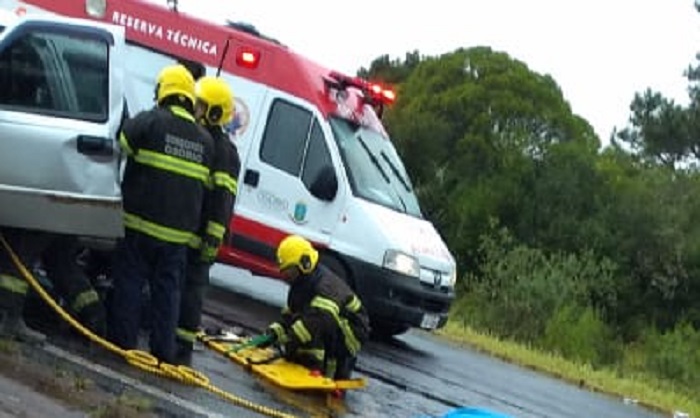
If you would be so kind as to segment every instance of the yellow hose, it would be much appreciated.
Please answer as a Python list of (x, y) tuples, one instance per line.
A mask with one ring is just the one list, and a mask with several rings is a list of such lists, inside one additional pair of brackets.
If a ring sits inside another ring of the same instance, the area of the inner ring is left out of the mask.
[(207, 376), (196, 370), (186, 366), (161, 363), (150, 353), (139, 350), (125, 350), (93, 333), (76, 320), (57, 303), (46, 291), (21, 261), (2, 234), (0, 234), (0, 240), (18, 270), (31, 286), (40, 296), (48, 304), (68, 323), (91, 341), (118, 355), (122, 356), (129, 364), (144, 371), (175, 380), (194, 386), (203, 388), (233, 404), (270, 417), (281, 418), (294, 418), (294, 416), (263, 405), (257, 404), (221, 389), (212, 384)]

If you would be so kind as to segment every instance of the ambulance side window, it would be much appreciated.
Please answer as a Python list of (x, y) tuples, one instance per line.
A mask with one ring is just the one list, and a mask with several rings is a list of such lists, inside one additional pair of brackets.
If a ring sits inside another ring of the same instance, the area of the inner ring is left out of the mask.
[(321, 127), (316, 119), (314, 119), (310, 134), (308, 148), (304, 160), (302, 175), (302, 180), (307, 189), (311, 189), (312, 184), (317, 181), (323, 169), (327, 167), (332, 167), (332, 162), (328, 148)]
[(307, 140), (311, 126), (312, 116), (311, 112), (283, 100), (277, 99), (273, 103), (268, 119), (265, 132), (262, 141), (260, 156), (263, 161), (294, 176), (299, 176)]

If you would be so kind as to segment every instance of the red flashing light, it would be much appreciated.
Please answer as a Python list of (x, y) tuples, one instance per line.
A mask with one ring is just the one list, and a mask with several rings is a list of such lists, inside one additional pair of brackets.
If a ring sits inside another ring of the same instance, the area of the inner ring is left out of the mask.
[(390, 104), (393, 103), (396, 99), (396, 94), (393, 90), (389, 89), (383, 89), (382, 94), (384, 101)]
[(393, 104), (396, 98), (396, 93), (392, 90), (375, 83), (368, 83), (368, 92), (372, 101), (377, 102), (388, 105), (389, 104)]
[(247, 47), (239, 47), (236, 54), (236, 63), (237, 65), (245, 68), (254, 69), (258, 67), (260, 59), (260, 52), (251, 48)]
[(349, 87), (354, 87), (361, 90), (365, 96), (365, 100), (368, 104), (375, 105), (389, 105), (394, 103), (396, 99), (396, 93), (391, 89), (386, 88), (377, 83), (372, 83), (358, 77), (352, 77), (333, 71), (329, 75), (330, 79), (326, 80), (335, 84), (335, 87), (343, 90)]

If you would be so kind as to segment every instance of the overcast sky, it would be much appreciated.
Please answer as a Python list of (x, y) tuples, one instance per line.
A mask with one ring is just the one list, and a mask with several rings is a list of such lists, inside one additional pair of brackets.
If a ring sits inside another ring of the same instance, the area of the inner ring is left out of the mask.
[(420, 2), (360, 0), (342, 2), (315, 0), (179, 0), (180, 9), (217, 21), (227, 19), (252, 23), (262, 32), (327, 66), (352, 74), (381, 54), (402, 58), (406, 52), (418, 49), (423, 55), (436, 55), (452, 51), (460, 47), (489, 46), (523, 62), (532, 70), (542, 74), (550, 74), (560, 86), (574, 112), (588, 120), (605, 143), (614, 127), (625, 127), (629, 116), (629, 105), (635, 93), (650, 87), (683, 104), (687, 104), (686, 81), (682, 74), (700, 50), (700, 14), (695, 11), (692, 0), (460, 0), (433, 0)]

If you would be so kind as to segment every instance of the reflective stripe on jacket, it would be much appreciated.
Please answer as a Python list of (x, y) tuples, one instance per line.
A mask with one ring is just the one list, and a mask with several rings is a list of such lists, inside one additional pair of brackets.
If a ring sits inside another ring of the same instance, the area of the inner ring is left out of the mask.
[(214, 147), (215, 151), (210, 182), (212, 186), (207, 192), (205, 197), (203, 218), (202, 233), (214, 238), (215, 242), (222, 242), (231, 217), (237, 192), (237, 181), (240, 168), (240, 160), (237, 149), (220, 126), (208, 126), (207, 129), (214, 141)]
[[(285, 332), (284, 338), (297, 345), (310, 345), (317, 346), (331, 343), (339, 337), (347, 352), (353, 356), (357, 355), (369, 332), (369, 321), (365, 310), (360, 300), (343, 280), (339, 278), (329, 270), (320, 265), (312, 274), (299, 276), (291, 285), (288, 295), (288, 303), (285, 323), (283, 328)], [(338, 353), (329, 353), (327, 349), (325, 354), (335, 358)]]
[(169, 108), (157, 108), (139, 113), (134, 118), (126, 120), (119, 141), (122, 149), (128, 157), (122, 184), (123, 201), (126, 227), (157, 239), (172, 243), (194, 246), (199, 246), (198, 232), (201, 224), (202, 208), (205, 192), (211, 188), (213, 167), (214, 143), (208, 132), (196, 124), (191, 114), (181, 107), (174, 106)]

